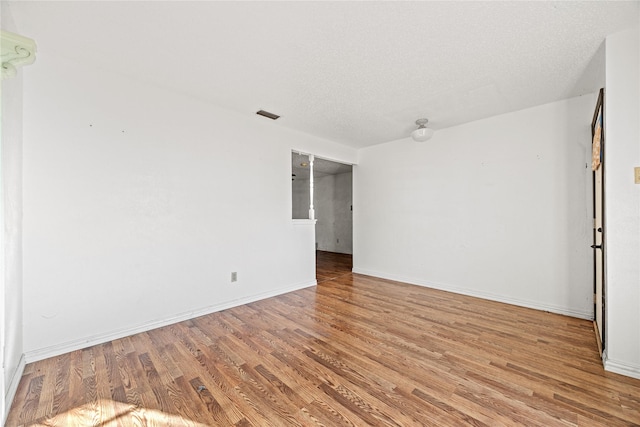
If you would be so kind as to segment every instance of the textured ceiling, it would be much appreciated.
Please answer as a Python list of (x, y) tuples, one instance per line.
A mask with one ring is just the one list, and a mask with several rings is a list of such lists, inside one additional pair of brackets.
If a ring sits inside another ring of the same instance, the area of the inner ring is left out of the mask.
[(357, 148), (407, 137), (419, 117), (429, 117), (431, 127), (438, 129), (595, 91), (602, 61), (595, 54), (607, 35), (638, 24), (638, 2), (595, 1), (581, 2), (237, 2), (116, 2), (44, 2), (18, 1), (9, 4), (20, 33), (37, 40), (40, 55), (56, 53), (175, 90), (248, 115), (262, 108), (282, 116), (273, 125), (293, 128)]

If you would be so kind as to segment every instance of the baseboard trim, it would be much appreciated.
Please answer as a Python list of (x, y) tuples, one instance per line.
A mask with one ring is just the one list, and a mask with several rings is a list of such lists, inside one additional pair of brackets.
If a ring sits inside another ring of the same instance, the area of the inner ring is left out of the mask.
[(71, 341), (39, 349), (26, 352), (23, 357), (26, 363), (30, 363), (100, 344), (139, 333), (148, 331), (205, 315), (242, 305), (317, 285), (317, 280), (308, 282), (304, 282), (273, 290), (209, 306), (196, 310), (186, 312), (167, 318), (145, 323), (129, 328), (125, 328), (86, 338)]
[(611, 360), (606, 357), (606, 350), (603, 359), (604, 369), (606, 371), (626, 376), (638, 379), (640, 379), (640, 366), (632, 365), (625, 363)]
[(584, 312), (554, 305), (544, 304), (534, 301), (505, 297), (500, 295), (463, 288), (445, 284), (411, 278), (393, 274), (384, 273), (372, 270), (359, 268), (352, 268), (354, 273), (407, 283), (454, 293), (519, 306), (568, 316), (588, 320), (593, 320), (593, 315), (589, 312)]
[(16, 393), (26, 365), (26, 359), (24, 353), (20, 359), (16, 368), (11, 378), (7, 392), (5, 396), (5, 411), (3, 415), (4, 419), (2, 421), (1, 425), (4, 425), (9, 412)]

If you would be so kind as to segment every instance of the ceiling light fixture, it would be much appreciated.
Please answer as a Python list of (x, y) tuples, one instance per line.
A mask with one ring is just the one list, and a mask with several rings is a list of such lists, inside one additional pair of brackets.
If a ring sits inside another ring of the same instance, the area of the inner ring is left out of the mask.
[(414, 130), (411, 134), (412, 139), (418, 142), (423, 142), (428, 140), (434, 135), (434, 130), (425, 126), (428, 122), (428, 119), (424, 118), (416, 120), (416, 124), (418, 125), (418, 128)]

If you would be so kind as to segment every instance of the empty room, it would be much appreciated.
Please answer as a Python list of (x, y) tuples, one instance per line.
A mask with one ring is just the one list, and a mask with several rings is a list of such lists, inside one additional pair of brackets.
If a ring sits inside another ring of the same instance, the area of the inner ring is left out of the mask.
[(640, 1), (49, 1), (1, 1), (1, 255), (0, 293), (1, 421), (5, 426), (640, 426)]

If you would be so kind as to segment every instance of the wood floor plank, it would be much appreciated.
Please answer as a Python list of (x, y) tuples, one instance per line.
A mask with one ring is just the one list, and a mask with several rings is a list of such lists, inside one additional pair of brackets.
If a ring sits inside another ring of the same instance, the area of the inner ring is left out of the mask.
[(352, 270), (352, 255), (348, 254), (343, 254), (324, 251), (316, 251), (316, 279), (318, 283), (330, 280), (333, 280), (345, 274), (349, 274)]
[[(37, 412), (44, 379), (44, 375), (40, 375), (36, 377), (32, 377), (30, 374), (21, 379), (28, 382), (28, 388), (19, 390), (25, 393), (21, 395), (23, 398), (23, 404), (20, 413), (16, 413), (14, 417), (14, 422), (22, 424), (29, 422), (30, 420), (37, 419)], [(11, 420), (10, 413), (8, 419)]]
[(640, 381), (603, 371), (591, 322), (351, 273), (351, 256), (317, 252), (318, 286), (255, 302), (27, 365), (7, 420), (7, 426), (81, 426), (85, 425), (132, 426), (414, 426), (514, 425), (541, 426), (640, 426)]

